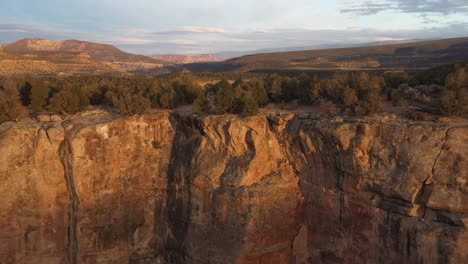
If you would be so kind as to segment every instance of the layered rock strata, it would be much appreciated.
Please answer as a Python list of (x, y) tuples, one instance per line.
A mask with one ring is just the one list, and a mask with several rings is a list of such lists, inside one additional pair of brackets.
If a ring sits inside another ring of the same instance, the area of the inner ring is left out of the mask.
[(468, 263), (468, 185), (468, 123), (411, 122), (392, 118), (322, 120), (291, 115), (262, 115), (245, 118), (230, 116), (195, 117), (166, 112), (159, 112), (137, 117), (121, 117), (109, 114), (85, 114), (64, 120), (47, 118), (46, 122), (28, 121), (0, 124), (0, 263), (296, 263)]

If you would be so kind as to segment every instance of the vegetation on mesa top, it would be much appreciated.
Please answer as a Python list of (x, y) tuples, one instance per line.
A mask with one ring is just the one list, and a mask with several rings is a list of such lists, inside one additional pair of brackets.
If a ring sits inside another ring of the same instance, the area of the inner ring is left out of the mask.
[(162, 78), (134, 77), (114, 77), (88, 76), (61, 78), (31, 78), (3, 81), (0, 85), (0, 122), (19, 119), (26, 116), (28, 112), (48, 112), (73, 114), (84, 109), (89, 105), (106, 105), (114, 107), (123, 115), (143, 114), (152, 108), (163, 109), (170, 109), (180, 106), (194, 103), (194, 108), (198, 113), (215, 114), (235, 114), (248, 115), (255, 114), (260, 108), (272, 103), (280, 105), (284, 103), (318, 105), (323, 116), (332, 116), (340, 113), (348, 115), (366, 115), (382, 111), (382, 102), (385, 97), (396, 106), (417, 105), (429, 111), (452, 115), (466, 116), (468, 112), (468, 67), (463, 62), (412, 75), (404, 72), (390, 72), (382, 76), (373, 76), (366, 73), (356, 73), (338, 74), (333, 78), (319, 78), (313, 75), (302, 74), (295, 77), (287, 77), (274, 74), (265, 77), (248, 75), (250, 80), (239, 79), (233, 83), (225, 80), (206, 84), (203, 89), (189, 73), (172, 74)]
[[(411, 43), (361, 47), (320, 50), (311, 50), (250, 55), (222, 62), (196, 63), (183, 65), (193, 72), (260, 72), (265, 73), (296, 74), (300, 72), (317, 72), (329, 76), (339, 70), (347, 71), (352, 70), (359, 70), (371, 72), (382, 72), (388, 70), (421, 70), (446, 64), (457, 60), (468, 61), (468, 38), (459, 38)], [(136, 55), (124, 52), (111, 45), (72, 40), (58, 42), (44, 39), (25, 39), (4, 46), (4, 53), (0, 55), (0, 76), (11, 76), (40, 75), (44, 76), (103, 73), (124, 74), (142, 73), (156, 75), (164, 74), (173, 70), (175, 66), (171, 63), (146, 56)], [(169, 56), (171, 61), (175, 56)]]
[(374, 70), (379, 71), (391, 69), (414, 70), (426, 69), (450, 63), (454, 61), (468, 61), (468, 38), (459, 38), (455, 39), (449, 39), (417, 42), (413, 43), (395, 44), (376, 46), (318, 50), (307, 50), (301, 51), (269, 53), (250, 55), (232, 59), (224, 62), (212, 63), (198, 63), (184, 66), (194, 72), (252, 71), (269, 73), (274, 72), (281, 73), (291, 71), (297, 72), (304, 71), (331, 70), (364, 70), (369, 71)]
[(149, 57), (140, 55), (136, 55), (125, 52), (111, 45), (107, 44), (94, 43), (85, 41), (71, 40), (59, 41), (55, 41), (44, 39), (24, 39), (10, 44), (4, 45), (4, 51), (8, 53), (42, 53), (46, 54), (55, 52), (68, 53), (85, 53), (90, 55), (91, 59), (96, 61), (115, 62), (113, 61), (124, 62), (129, 62), (140, 61), (150, 63), (168, 64), (167, 62)]

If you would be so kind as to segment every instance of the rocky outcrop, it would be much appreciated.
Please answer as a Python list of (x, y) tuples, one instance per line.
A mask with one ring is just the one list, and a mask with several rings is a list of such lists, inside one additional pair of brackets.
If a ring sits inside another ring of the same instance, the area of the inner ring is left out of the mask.
[(369, 122), (327, 122), (304, 120), (295, 120), (289, 123), (285, 133), (289, 143), (289, 152), (301, 180), (301, 189), (304, 196), (305, 220), (309, 235), (308, 248), (311, 263), (467, 263), (468, 237), (466, 230), (468, 191), (466, 183), (468, 166), (467, 155), (468, 125), (455, 126), (423, 123), (416, 124), (376, 120)]
[(415, 123), (394, 119), (319, 120), (289, 115), (258, 116), (246, 118), (227, 116), (195, 117), (159, 112), (139, 117), (121, 117), (108, 114), (89, 113), (62, 121), (58, 118), (41, 118), (42, 122), (30, 121), (0, 124), (0, 263), (466, 263), (468, 252), (467, 216), (468, 124)]
[(68, 226), (69, 220), (69, 203), (67, 187), (64, 176), (64, 171), (59, 153), (60, 146), (64, 139), (64, 132), (60, 127), (37, 123), (8, 123), (0, 126), (0, 263), (63, 263), (67, 257)]

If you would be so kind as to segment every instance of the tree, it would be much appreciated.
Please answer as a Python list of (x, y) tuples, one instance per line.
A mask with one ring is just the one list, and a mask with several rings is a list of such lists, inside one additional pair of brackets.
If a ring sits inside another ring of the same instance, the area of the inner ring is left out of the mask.
[(151, 103), (148, 98), (144, 97), (142, 94), (134, 93), (136, 94), (122, 95), (114, 95), (112, 99), (114, 105), (118, 108), (120, 113), (124, 115), (130, 115), (143, 114), (149, 111), (150, 107), (151, 107)]
[(468, 67), (458, 69), (455, 73), (448, 75), (445, 85), (442, 91), (441, 102), (441, 111), (446, 114), (454, 114), (458, 115), (463, 114), (468, 111)]
[(83, 88), (76, 86), (70, 89), (65, 89), (53, 95), (50, 101), (50, 110), (61, 113), (63, 112), (73, 114), (83, 110), (90, 105), (89, 99), (86, 95)]
[(29, 106), (31, 103), (31, 94), (32, 86), (29, 81), (26, 81), (21, 87), (19, 93), (20, 91), (20, 97), (23, 105), (25, 106)]
[(409, 77), (408, 73), (404, 72), (386, 72), (384, 76), (386, 87), (394, 89), (398, 88), (401, 85), (405, 83), (408, 83), (410, 78)]
[(44, 110), (45, 105), (46, 107), (48, 97), (49, 95), (49, 89), (43, 82), (37, 81), (32, 85), (30, 98), (31, 106), (32, 110), (36, 112)]
[(175, 103), (178, 105), (190, 104), (194, 102), (197, 97), (201, 94), (203, 90), (201, 86), (194, 80), (192, 76), (185, 74), (186, 75), (180, 76), (173, 80), (171, 84), (172, 88), (176, 93)]
[(232, 112), (234, 113), (246, 115), (252, 115), (257, 113), (259, 108), (257, 101), (253, 98), (252, 97), (251, 93), (244, 91), (241, 96), (234, 99), (233, 107), (232, 108)]
[(270, 76), (266, 79), (266, 81), (265, 86), (269, 97), (271, 102), (280, 102), (282, 99), (282, 84), (283, 80), (282, 79), (279, 75), (275, 74), (274, 74)]
[(161, 107), (165, 109), (169, 109), (174, 108), (177, 104), (177, 99), (176, 92), (170, 87), (163, 87), (162, 91), (161, 89), (160, 99), (160, 103)]
[(215, 97), (215, 101), (216, 113), (231, 113), (233, 109), (232, 110), (234, 99), (234, 90), (231, 84), (226, 80), (222, 80), (215, 85), (216, 87), (217, 85), (217, 91)]
[(209, 107), (210, 101), (206, 93), (203, 93), (196, 99), (193, 105), (195, 112), (200, 113), (209, 113), (211, 112)]
[(222, 114), (229, 113), (234, 114), (251, 115), (257, 113), (259, 108), (259, 101), (265, 102), (266, 98), (266, 91), (261, 89), (264, 87), (258, 82), (250, 82), (248, 83), (239, 81), (235, 82), (236, 86), (231, 85), (228, 81), (223, 80), (213, 85), (207, 85), (203, 93), (197, 99), (194, 104), (195, 111), (199, 113), (216, 114)]
[(337, 106), (331, 101), (323, 99), (320, 99), (319, 103), (320, 115), (320, 116), (325, 117), (333, 117), (337, 115)]
[(263, 82), (257, 81), (255, 81), (250, 87), (249, 91), (250, 90), (252, 94), (251, 97), (252, 97), (256, 100), (257, 106), (261, 106), (260, 107), (267, 105), (269, 101), (268, 96), (268, 95), (264, 86)]
[(318, 101), (320, 96), (321, 90), (320, 82), (314, 82), (311, 86), (308, 96), (309, 98), (309, 102), (311, 102), (312, 103)]
[(22, 106), (20, 98), (20, 94), (19, 94), (15, 84), (12, 82), (7, 81), (6, 83), (0, 84), (0, 123), (7, 121), (17, 120), (18, 119), (26, 116), (28, 111)]
[(353, 114), (357, 111), (355, 111), (355, 107), (359, 102), (356, 91), (350, 87), (345, 85), (342, 89), (341, 94), (341, 103), (340, 105), (342, 109), (342, 111), (348, 110), (348, 111)]

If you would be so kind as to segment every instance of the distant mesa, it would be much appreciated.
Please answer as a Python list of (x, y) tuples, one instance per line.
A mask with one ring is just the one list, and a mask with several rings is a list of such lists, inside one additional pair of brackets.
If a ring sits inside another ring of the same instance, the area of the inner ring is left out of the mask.
[(171, 63), (180, 65), (192, 63), (213, 62), (218, 62), (221, 60), (216, 57), (210, 54), (205, 54), (196, 56), (172, 55), (158, 55), (150, 56), (153, 58), (158, 60), (165, 61)]
[(55, 41), (44, 39), (33, 38), (20, 40), (3, 46), (5, 54), (0, 62), (0, 75), (11, 75), (32, 74), (39, 75), (56, 74), (60, 71), (68, 74), (103, 73), (126, 73), (165, 67), (171, 65), (171, 63), (146, 56), (130, 54), (108, 44), (102, 44), (75, 40)]
[(311, 71), (353, 71), (357, 70), (376, 71), (399, 70), (408, 70), (412, 71), (431, 68), (457, 61), (468, 61), (468, 38), (455, 38), (450, 39), (422, 41), (416, 42), (366, 46), (359, 47), (304, 50), (281, 52), (258, 53), (230, 59), (222, 62), (208, 64), (198, 63), (186, 65), (188, 69), (194, 72), (220, 72), (229, 71), (246, 72), (253, 71), (258, 72)]
[(224, 60), (229, 54), (216, 53), (195, 56), (173, 55), (159, 55), (149, 56), (137, 55), (125, 52), (111, 45), (74, 40), (56, 41), (44, 39), (25, 39), (3, 46), (3, 53), (0, 49), (0, 75), (52, 75), (60, 73), (65, 74), (95, 74), (112, 73), (125, 74), (144, 73), (153, 75), (166, 74), (177, 69), (181, 66), (192, 72), (260, 72), (264, 73), (342, 71), (390, 71), (399, 70), (414, 71), (431, 68), (458, 61), (468, 61), (468, 38), (455, 38), (453, 39), (431, 40), (407, 43), (396, 43), (381, 45), (377, 43), (356, 47), (289, 51), (293, 48), (284, 48), (279, 52), (264, 53), (269, 50), (259, 50), (255, 54)]
[(24, 39), (4, 46), (6, 52), (11, 53), (42, 52), (64, 52), (68, 53), (72, 52), (77, 53), (85, 53), (90, 55), (91, 59), (96, 61), (115, 62), (145, 62), (159, 64), (167, 64), (166, 62), (145, 56), (131, 54), (123, 51), (109, 44), (102, 44), (75, 40), (55, 41), (44, 39), (38, 39)]

